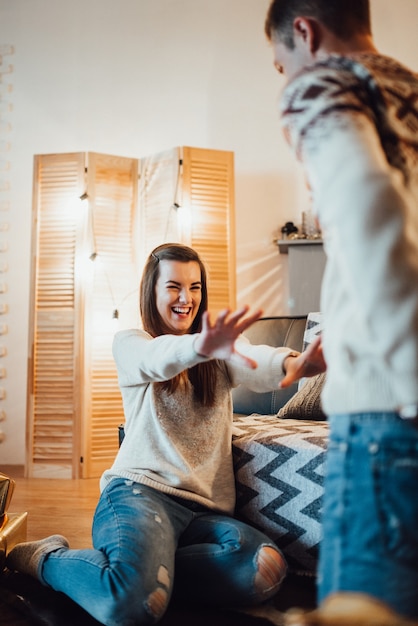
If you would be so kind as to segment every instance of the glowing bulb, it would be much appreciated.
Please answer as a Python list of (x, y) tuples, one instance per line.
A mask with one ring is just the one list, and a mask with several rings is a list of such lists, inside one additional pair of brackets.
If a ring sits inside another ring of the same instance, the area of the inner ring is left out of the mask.
[(112, 329), (113, 333), (114, 333), (118, 331), (120, 326), (119, 321), (119, 313), (118, 309), (114, 309), (112, 315)]

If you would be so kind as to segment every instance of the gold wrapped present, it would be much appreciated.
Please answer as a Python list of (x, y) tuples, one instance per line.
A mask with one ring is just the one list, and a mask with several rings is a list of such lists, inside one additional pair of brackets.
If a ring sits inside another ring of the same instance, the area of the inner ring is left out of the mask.
[(1, 473), (0, 474), (0, 525), (2, 521), (2, 516), (4, 516), (7, 511), (14, 491), (15, 483), (12, 479)]
[(27, 533), (27, 512), (22, 513), (6, 513), (4, 516), (3, 523), (0, 529), (0, 572), (4, 569), (7, 554), (11, 551), (16, 544), (26, 541)]

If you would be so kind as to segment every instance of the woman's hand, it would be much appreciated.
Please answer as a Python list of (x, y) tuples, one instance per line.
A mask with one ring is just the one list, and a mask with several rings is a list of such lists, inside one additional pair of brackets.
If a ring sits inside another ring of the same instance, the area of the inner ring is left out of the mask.
[(214, 323), (212, 324), (209, 312), (204, 312), (202, 319), (202, 329), (197, 337), (194, 345), (196, 352), (200, 355), (212, 358), (226, 360), (254, 369), (257, 367), (257, 363), (253, 360), (241, 354), (235, 350), (235, 342), (239, 335), (261, 317), (263, 311), (259, 310), (246, 316), (250, 307), (246, 306), (233, 312), (227, 309), (219, 313)]
[(285, 388), (302, 378), (307, 377), (311, 377), (326, 371), (326, 363), (324, 359), (322, 348), (322, 339), (320, 335), (310, 344), (306, 350), (296, 357), (287, 357), (284, 362), (285, 376), (279, 384), (279, 388)]

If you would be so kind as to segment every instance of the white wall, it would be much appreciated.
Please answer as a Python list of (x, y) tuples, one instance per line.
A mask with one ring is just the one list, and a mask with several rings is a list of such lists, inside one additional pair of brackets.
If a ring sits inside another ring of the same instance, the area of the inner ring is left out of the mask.
[[(7, 324), (8, 332), (0, 338), (0, 346), (7, 348), (7, 356), (0, 357), (0, 367), (6, 367), (7, 376), (0, 384), (7, 396), (0, 403), (7, 416), (0, 426), (6, 438), (0, 445), (0, 465), (24, 463), (25, 418), (33, 155), (57, 152), (90, 151), (137, 157), (142, 157), (179, 144), (235, 151), (236, 190), (238, 302), (263, 306), (266, 316), (287, 313), (286, 258), (279, 255), (273, 239), (286, 220), (298, 221), (307, 201), (302, 175), (280, 133), (275, 103), (284, 80), (276, 75), (271, 62), (271, 52), (262, 32), (268, 0), (39, 0), (0, 0), (0, 209), (0, 246), (7, 244), (8, 249), (0, 254), (0, 283), (7, 285), (7, 292), (0, 295), (0, 303), (8, 303), (9, 312), (0, 316), (0, 324)], [(372, 0), (376, 44), (410, 65), (414, 65), (418, 51), (416, 38), (417, 0)], [(13, 54), (7, 54), (8, 45), (13, 46)]]

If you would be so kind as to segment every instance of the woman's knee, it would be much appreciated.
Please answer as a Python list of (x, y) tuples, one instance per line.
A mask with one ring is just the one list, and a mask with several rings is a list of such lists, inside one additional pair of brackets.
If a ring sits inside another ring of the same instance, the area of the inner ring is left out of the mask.
[(287, 573), (287, 564), (282, 554), (278, 548), (267, 544), (260, 547), (256, 556), (256, 562), (257, 568), (254, 581), (257, 594), (260, 594), (267, 599), (277, 591), (281, 585)]

